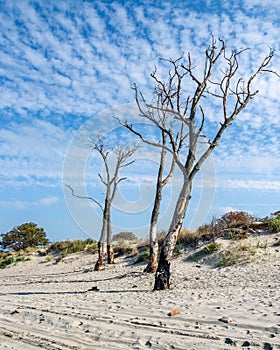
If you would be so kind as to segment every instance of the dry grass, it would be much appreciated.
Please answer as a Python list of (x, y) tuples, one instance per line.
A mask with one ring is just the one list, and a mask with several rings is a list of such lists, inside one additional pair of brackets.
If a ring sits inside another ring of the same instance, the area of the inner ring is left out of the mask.
[[(194, 260), (204, 259), (209, 255), (216, 255), (219, 259), (219, 266), (227, 266), (247, 262), (255, 255), (258, 249), (267, 250), (269, 246), (264, 242), (258, 242), (255, 247), (243, 243), (252, 233), (270, 229), (273, 232), (280, 232), (280, 217), (279, 213), (274, 219), (264, 219), (260, 222), (254, 224), (252, 215), (245, 212), (230, 212), (218, 219), (213, 218), (211, 223), (201, 226), (193, 232), (183, 228), (178, 237), (174, 252), (174, 256), (181, 255), (194, 248), (201, 247), (199, 250), (194, 250), (190, 257)], [(34, 248), (17, 253), (18, 261), (23, 257), (27, 255), (36, 253), (42, 256), (46, 256), (46, 262), (51, 261), (54, 257), (57, 262), (61, 260), (69, 254), (80, 252), (85, 252), (91, 254), (97, 253), (98, 249), (98, 243), (90, 239), (84, 240), (79, 239), (72, 241), (68, 240), (53, 243), (47, 248), (34, 250)], [(150, 242), (149, 238), (139, 239), (131, 232), (124, 231), (114, 235), (112, 243), (114, 251), (117, 256), (126, 255), (129, 257), (138, 256), (138, 262), (149, 260), (149, 252)], [(8, 252), (0, 252), (0, 267), (15, 262), (15, 258), (14, 253)], [(157, 235), (160, 249), (168, 232), (166, 231), (160, 231)], [(225, 247), (215, 241), (226, 238), (228, 243)], [(278, 247), (280, 244), (279, 238), (273, 245)]]
[(64, 241), (56, 242), (52, 244), (47, 248), (46, 253), (45, 255), (49, 254), (53, 254), (58, 255), (56, 258), (56, 262), (60, 261), (65, 257), (70, 254), (81, 252), (86, 252), (90, 254), (94, 254), (98, 251), (98, 247), (97, 242), (94, 241), (90, 239), (85, 240), (81, 240), (79, 239), (77, 240), (72, 240), (74, 241), (68, 240)]

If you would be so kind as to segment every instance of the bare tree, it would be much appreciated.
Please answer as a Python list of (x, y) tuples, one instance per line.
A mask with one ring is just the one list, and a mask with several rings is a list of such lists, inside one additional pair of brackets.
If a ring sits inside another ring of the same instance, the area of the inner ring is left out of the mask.
[[(156, 146), (160, 148), (160, 160), (157, 175), (156, 189), (153, 207), (150, 222), (149, 234), (150, 240), (150, 254), (149, 261), (143, 272), (152, 273), (156, 271), (158, 259), (158, 252), (157, 227), (162, 197), (163, 188), (167, 185), (173, 174), (175, 167), (175, 159), (174, 155), (179, 153), (181, 150), (186, 137), (185, 132), (186, 127), (184, 122), (180, 120), (170, 120), (170, 113), (166, 110), (170, 107), (171, 109), (170, 100), (165, 97), (173, 94), (173, 84), (176, 79), (180, 80), (184, 77), (178, 74), (177, 62), (181, 62), (179, 58), (174, 64), (177, 69), (173, 72), (169, 72), (169, 78), (168, 85), (161, 86), (156, 76), (156, 70), (150, 75), (160, 87), (155, 87), (155, 97), (157, 109), (149, 109), (143, 108), (149, 106), (145, 103), (141, 103), (140, 99), (144, 100), (143, 94), (140, 94), (135, 83), (133, 89), (135, 92), (135, 99), (139, 112), (139, 116), (144, 119), (150, 121), (160, 129), (161, 138)], [(172, 135), (176, 135), (173, 139), (173, 148), (172, 159), (168, 173), (164, 178), (164, 172), (166, 160), (168, 135)], [(140, 130), (136, 130), (134, 126), (127, 122), (123, 122), (118, 118), (116, 117), (120, 124), (125, 127), (142, 140), (146, 144), (154, 146), (154, 142), (145, 138), (143, 134)]]
[[(106, 188), (104, 200), (104, 205), (92, 197), (88, 196), (78, 196), (70, 185), (66, 185), (71, 191), (73, 196), (77, 198), (90, 200), (97, 204), (102, 211), (103, 218), (102, 219), (102, 225), (100, 237), (98, 244), (98, 259), (95, 265), (95, 270), (99, 271), (104, 264), (105, 250), (105, 242), (107, 239), (107, 256), (108, 264), (114, 264), (114, 251), (111, 243), (112, 237), (111, 210), (112, 204), (116, 194), (119, 183), (127, 178), (125, 177), (119, 177), (121, 170), (134, 162), (135, 161), (127, 161), (133, 155), (137, 148), (135, 144), (131, 145), (131, 143), (116, 146), (111, 150), (105, 146), (102, 137), (98, 137), (97, 142), (91, 141), (93, 149), (97, 151), (100, 155), (102, 157), (105, 169), (105, 175), (98, 174), (101, 182)], [(111, 153), (114, 157), (114, 161), (110, 162), (109, 160)], [(114, 163), (113, 169), (109, 165)]]
[(161, 149), (160, 160), (160, 164), (158, 170), (157, 176), (156, 191), (155, 195), (153, 208), (151, 216), (149, 233), (150, 241), (150, 254), (149, 261), (146, 267), (145, 266), (144, 272), (150, 273), (154, 273), (156, 271), (158, 259), (158, 252), (159, 248), (158, 246), (157, 231), (157, 227), (158, 219), (160, 211), (160, 206), (162, 199), (162, 194), (163, 188), (169, 181), (172, 176), (174, 169), (175, 163), (173, 158), (168, 174), (164, 179), (163, 174), (165, 165), (166, 151), (165, 149), (166, 145), (166, 134), (162, 131), (162, 144), (163, 148)]
[[(164, 145), (149, 140), (145, 141), (170, 153), (175, 159), (176, 164), (183, 174), (183, 182), (168, 232), (160, 252), (159, 261), (155, 277), (154, 290), (168, 289), (170, 285), (170, 265), (174, 248), (182, 225), (191, 196), (193, 181), (196, 175), (205, 161), (211, 154), (218, 144), (223, 134), (239, 114), (248, 104), (250, 100), (254, 98), (258, 91), (253, 89), (252, 84), (261, 73), (277, 73), (267, 68), (273, 57), (274, 51), (270, 50), (269, 54), (265, 57), (255, 71), (247, 79), (237, 76), (239, 69), (239, 58), (245, 50), (228, 52), (223, 39), (215, 40), (212, 36), (212, 42), (205, 52), (204, 68), (203, 72), (195, 72), (190, 53), (188, 53), (185, 64), (182, 56), (177, 60), (164, 60), (171, 65), (172, 69), (166, 82), (157, 77), (155, 72), (152, 76), (156, 82), (156, 92), (165, 103), (161, 106), (156, 103), (148, 103), (142, 98), (146, 110), (145, 115), (152, 122), (167, 136), (169, 142)], [(216, 130), (211, 129), (211, 137), (206, 137), (205, 114), (213, 106), (215, 101), (219, 102), (221, 118)], [(186, 126), (185, 133), (178, 134), (163, 125), (157, 119), (153, 117), (155, 113), (163, 113), (173, 120), (182, 122)], [(178, 152), (178, 145), (182, 141), (187, 152)], [(203, 151), (198, 147), (201, 142), (205, 145)]]

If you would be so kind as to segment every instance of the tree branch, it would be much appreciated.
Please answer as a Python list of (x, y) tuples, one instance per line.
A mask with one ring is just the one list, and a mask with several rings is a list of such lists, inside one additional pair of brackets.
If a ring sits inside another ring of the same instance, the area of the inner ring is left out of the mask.
[(100, 202), (89, 196), (84, 196), (76, 195), (73, 188), (70, 185), (66, 184), (65, 186), (70, 189), (71, 192), (74, 197), (81, 199), (87, 199), (92, 201), (99, 206), (99, 207), (102, 211), (104, 210), (103, 207)]

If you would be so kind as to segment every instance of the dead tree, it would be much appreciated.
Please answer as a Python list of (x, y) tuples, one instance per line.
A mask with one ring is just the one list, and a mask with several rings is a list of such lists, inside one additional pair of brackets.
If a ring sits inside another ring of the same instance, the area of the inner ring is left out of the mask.
[[(186, 137), (185, 128), (186, 128), (185, 123), (180, 120), (171, 120), (170, 114), (167, 110), (170, 106), (170, 100), (165, 96), (173, 94), (173, 85), (175, 80), (182, 80), (185, 73), (181, 76), (178, 71), (178, 68), (173, 72), (170, 71), (170, 78), (167, 86), (155, 87), (155, 96), (157, 109), (146, 109), (147, 104), (141, 102), (144, 101), (143, 95), (139, 93), (136, 85), (134, 85), (133, 89), (135, 93), (135, 99), (139, 112), (140, 118), (150, 121), (160, 129), (161, 138), (157, 145), (160, 149), (160, 157), (159, 166), (157, 174), (156, 190), (150, 222), (149, 234), (150, 240), (150, 254), (149, 261), (143, 272), (152, 273), (156, 271), (158, 259), (158, 252), (157, 227), (162, 197), (163, 188), (167, 185), (173, 174), (175, 167), (175, 159), (174, 154), (179, 154), (183, 146)], [(166, 163), (167, 146), (168, 136), (174, 135), (176, 135), (173, 140), (173, 149), (172, 160), (166, 177), (163, 176)], [(123, 122), (118, 118), (119, 123), (120, 123), (138, 137), (143, 142), (150, 145), (155, 145), (152, 141), (145, 138), (140, 130), (136, 130), (134, 126), (127, 122)], [(151, 75), (157, 84), (161, 85), (156, 76), (156, 69)], [(176, 61), (179, 62), (180, 58)], [(175, 67), (177, 64), (175, 61)]]
[(168, 174), (164, 179), (163, 175), (165, 163), (166, 154), (166, 150), (164, 148), (166, 145), (166, 134), (162, 132), (162, 145), (164, 146), (161, 150), (160, 158), (160, 162), (157, 175), (156, 191), (155, 196), (153, 208), (150, 221), (149, 238), (150, 236), (150, 252), (149, 261), (143, 272), (152, 273), (156, 271), (158, 259), (158, 251), (159, 249), (157, 235), (157, 227), (158, 219), (160, 211), (160, 206), (162, 199), (162, 194), (163, 188), (169, 181), (172, 176), (174, 169), (175, 162), (172, 159), (172, 163)]
[[(105, 171), (105, 175), (98, 174), (101, 182), (106, 188), (103, 206), (100, 202), (93, 198), (88, 196), (78, 196), (70, 185), (66, 185), (71, 191), (73, 196), (77, 198), (90, 200), (97, 204), (102, 211), (102, 225), (100, 237), (98, 244), (98, 259), (95, 265), (95, 271), (99, 271), (104, 264), (105, 252), (105, 241), (107, 241), (107, 258), (108, 264), (114, 264), (114, 251), (111, 243), (112, 237), (111, 208), (115, 197), (119, 183), (127, 178), (125, 177), (119, 177), (121, 170), (134, 162), (135, 161), (127, 161), (133, 155), (137, 148), (137, 146), (128, 143), (124, 145), (115, 146), (113, 149), (109, 150), (104, 144), (103, 138), (99, 137), (97, 142), (91, 141), (92, 148), (99, 153), (103, 160)], [(110, 154), (115, 158), (110, 162)]]
[[(223, 134), (239, 114), (257, 94), (259, 90), (254, 90), (252, 86), (257, 77), (266, 72), (278, 74), (268, 68), (274, 54), (272, 49), (253, 73), (247, 78), (238, 77), (239, 67), (239, 59), (245, 50), (228, 52), (224, 41), (212, 39), (211, 44), (205, 52), (204, 70), (197, 72), (192, 62), (191, 56), (188, 52), (185, 63), (182, 57), (175, 61), (170, 59), (165, 61), (171, 65), (172, 71), (165, 82), (153, 74), (156, 82), (156, 93), (162, 97), (167, 103), (161, 106), (155, 103), (148, 103), (142, 98), (146, 110), (145, 114), (161, 131), (167, 135), (168, 143), (164, 146), (150, 140), (145, 141), (156, 147), (163, 148), (174, 157), (176, 164), (183, 174), (183, 182), (168, 232), (162, 246), (155, 278), (154, 290), (161, 290), (170, 288), (170, 265), (174, 248), (183, 223), (191, 196), (193, 181), (203, 164), (217, 146)], [(156, 119), (152, 117), (156, 113), (164, 113), (174, 121), (184, 122), (186, 132), (180, 135), (180, 139), (184, 144), (186, 151), (179, 154), (176, 150), (178, 143), (178, 134), (165, 127)], [(221, 121), (217, 125), (216, 130), (211, 129), (211, 136), (206, 137), (205, 116), (209, 108), (213, 108), (213, 100), (220, 103), (217, 112), (221, 117)], [(205, 145), (203, 150), (198, 147), (201, 142)], [(171, 91), (165, 87), (172, 85)]]

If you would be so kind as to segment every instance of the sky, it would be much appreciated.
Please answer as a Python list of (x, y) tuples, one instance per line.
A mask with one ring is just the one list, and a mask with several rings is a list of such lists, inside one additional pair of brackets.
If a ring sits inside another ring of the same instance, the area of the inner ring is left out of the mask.
[[(0, 0), (0, 216), (0, 232), (4, 233), (25, 222), (34, 222), (44, 228), (51, 241), (91, 237), (98, 240), (102, 220), (99, 208), (92, 201), (75, 199), (64, 185), (70, 184), (79, 195), (91, 196), (100, 202), (104, 201), (104, 189), (98, 175), (105, 173), (102, 162), (90, 146), (89, 140), (101, 134), (111, 140), (123, 143), (132, 137), (111, 117), (114, 115), (137, 124), (139, 118), (131, 86), (135, 83), (145, 96), (151, 96), (153, 85), (150, 75), (156, 65), (160, 69), (162, 62), (160, 58), (176, 59), (184, 53), (190, 52), (198, 70), (202, 65), (205, 51), (211, 41), (211, 35), (224, 40), (229, 50), (249, 48), (240, 59), (240, 72), (245, 75), (252, 73), (272, 47), (275, 52), (270, 68), (280, 71), (280, 31), (279, 6), (275, 0), (249, 0), (135, 1), (81, 1)], [(195, 182), (191, 201), (183, 227), (192, 229), (229, 211), (247, 211), (258, 217), (265, 217), (280, 209), (280, 108), (279, 101), (280, 79), (272, 74), (262, 74), (255, 83), (259, 92), (226, 132), (218, 147), (202, 169)], [(132, 231), (140, 237), (147, 236), (153, 200), (159, 153), (141, 145), (132, 159), (136, 161), (122, 171), (127, 180), (121, 182), (112, 211), (113, 232)], [(182, 180), (177, 170), (172, 180), (165, 189), (158, 230), (168, 229)], [(217, 126), (222, 109), (215, 105), (206, 115), (209, 130)], [(143, 124), (138, 125), (147, 135), (155, 132)]]

